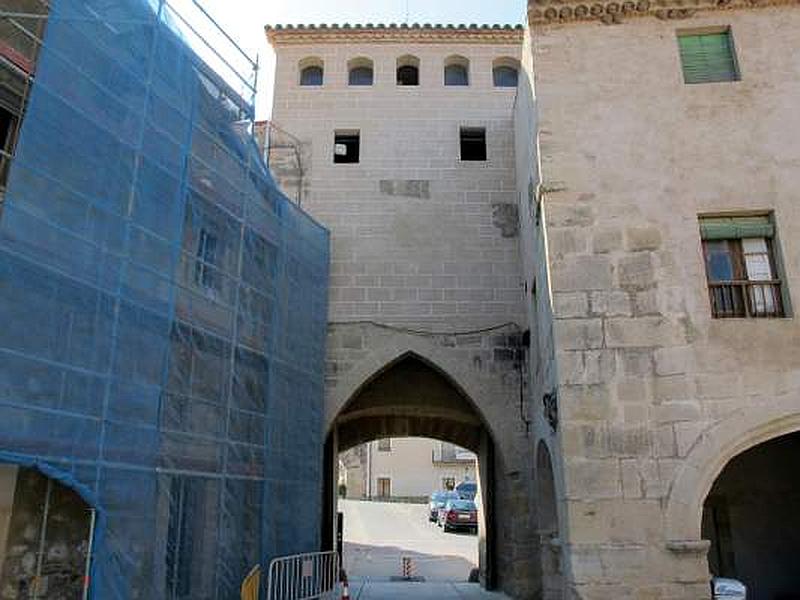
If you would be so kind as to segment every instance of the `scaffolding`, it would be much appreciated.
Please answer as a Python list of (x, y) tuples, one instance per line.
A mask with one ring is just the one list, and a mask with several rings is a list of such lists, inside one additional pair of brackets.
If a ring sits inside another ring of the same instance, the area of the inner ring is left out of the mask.
[[(195, 0), (7, 0), (0, 12), (0, 35), (12, 30), (33, 48), (14, 140), (1, 155), (9, 168), (0, 223), (0, 436), (0, 461), (33, 468), (73, 489), (97, 512), (92, 550), (90, 598), (203, 599), (237, 598), (242, 580), (256, 563), (266, 567), (271, 557), (319, 549), (323, 372), (327, 309), (328, 233), (278, 191), (252, 138), (257, 65)], [(0, 47), (0, 68), (17, 65)]]

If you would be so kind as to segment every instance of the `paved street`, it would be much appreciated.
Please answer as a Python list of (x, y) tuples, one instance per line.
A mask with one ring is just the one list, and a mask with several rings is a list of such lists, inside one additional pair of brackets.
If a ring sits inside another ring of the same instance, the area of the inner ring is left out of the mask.
[[(340, 502), (340, 508), (344, 513), (344, 561), (347, 572), (351, 579), (367, 578), (372, 582), (389, 582), (391, 577), (401, 575), (401, 556), (411, 556), (416, 575), (424, 578), (426, 582), (438, 582), (442, 584), (438, 589), (443, 593), (454, 586), (447, 586), (444, 582), (466, 582), (472, 569), (477, 567), (478, 558), (477, 535), (464, 533), (445, 533), (433, 523), (429, 523), (427, 517), (427, 505), (406, 504), (345, 500)], [(391, 582), (394, 587), (414, 584)]]
[(500, 593), (485, 592), (478, 584), (472, 583), (427, 582), (421, 583), (389, 582), (362, 581), (352, 582), (350, 591), (352, 600), (508, 600), (508, 597)]

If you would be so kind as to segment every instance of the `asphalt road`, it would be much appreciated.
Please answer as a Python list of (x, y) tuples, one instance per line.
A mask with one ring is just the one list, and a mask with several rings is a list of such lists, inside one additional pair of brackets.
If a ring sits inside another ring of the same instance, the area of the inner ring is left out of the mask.
[(445, 533), (433, 523), (428, 522), (426, 505), (340, 500), (339, 508), (344, 514), (344, 565), (350, 579), (367, 579), (373, 582), (387, 582), (394, 576), (401, 576), (402, 556), (411, 556), (416, 576), (422, 577), (427, 582), (466, 582), (470, 572), (478, 564), (478, 538), (476, 534), (458, 533)]

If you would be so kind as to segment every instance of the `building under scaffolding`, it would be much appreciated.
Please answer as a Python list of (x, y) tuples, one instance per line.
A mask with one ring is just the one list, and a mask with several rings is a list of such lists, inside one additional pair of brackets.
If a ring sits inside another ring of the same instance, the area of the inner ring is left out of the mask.
[(0, 429), (0, 598), (199, 599), (234, 598), (248, 569), (273, 555), (318, 549), (321, 473), (321, 418), (328, 265), (328, 233), (277, 191), (252, 137), (255, 65), (193, 0), (5, 0), (0, 11), (0, 198)]

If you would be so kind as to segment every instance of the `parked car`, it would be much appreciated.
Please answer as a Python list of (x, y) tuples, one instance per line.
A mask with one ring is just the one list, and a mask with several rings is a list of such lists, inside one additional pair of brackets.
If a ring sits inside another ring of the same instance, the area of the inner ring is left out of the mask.
[(747, 595), (746, 590), (746, 586), (738, 580), (726, 578), (720, 578), (716, 577), (711, 580), (712, 594), (713, 600), (746, 600)]
[(467, 500), (474, 500), (476, 496), (477, 492), (477, 483), (465, 481), (460, 483), (455, 487), (455, 491), (458, 493), (460, 498)]
[(457, 499), (460, 497), (456, 491), (439, 491), (431, 493), (429, 504), (429, 522), (438, 522), (439, 510), (444, 507), (448, 500)]
[(456, 499), (454, 500), (449, 500), (439, 512), (439, 524), (443, 529), (445, 533), (454, 530), (464, 529), (477, 532), (478, 523), (477, 518), (477, 509), (473, 500)]

